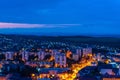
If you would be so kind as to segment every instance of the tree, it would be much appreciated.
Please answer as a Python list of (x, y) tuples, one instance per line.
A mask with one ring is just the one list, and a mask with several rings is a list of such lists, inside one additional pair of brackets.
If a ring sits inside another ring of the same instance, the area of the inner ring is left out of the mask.
[(45, 60), (49, 60), (51, 57), (51, 55), (49, 54), (45, 56), (44, 59)]
[(6, 58), (4, 54), (0, 54), (0, 61)]

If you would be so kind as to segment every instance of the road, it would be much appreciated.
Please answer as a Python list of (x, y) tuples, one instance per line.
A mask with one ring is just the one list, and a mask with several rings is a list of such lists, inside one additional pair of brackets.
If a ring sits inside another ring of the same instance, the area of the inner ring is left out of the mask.
[(92, 61), (94, 61), (92, 59), (90, 60), (86, 60), (88, 61), (83, 60), (82, 63), (77, 64), (73, 64), (71, 68), (72, 72), (73, 73), (64, 73), (60, 75), (59, 74), (60, 80), (74, 80), (77, 75), (79, 71), (87, 66), (90, 66)]

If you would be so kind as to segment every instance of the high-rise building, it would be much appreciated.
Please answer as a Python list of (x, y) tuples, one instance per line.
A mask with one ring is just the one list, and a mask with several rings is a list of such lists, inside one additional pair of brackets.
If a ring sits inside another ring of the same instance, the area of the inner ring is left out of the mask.
[(82, 56), (82, 50), (80, 49), (76, 49), (76, 54), (78, 54), (81, 59)]
[(55, 50), (51, 50), (51, 55), (54, 56), (58, 53), (58, 51), (54, 49)]
[(38, 54), (38, 58), (39, 60), (43, 60), (45, 56), (45, 52), (41, 51), (40, 51), (36, 54)]
[(87, 56), (88, 54), (92, 54), (92, 48), (83, 48), (82, 51), (83, 52), (83, 56)]
[(101, 55), (101, 53), (97, 53), (96, 58), (99, 62), (100, 61), (102, 60)]
[(66, 67), (66, 57), (64, 53), (59, 53), (61, 54), (57, 54), (55, 57), (55, 63), (56, 67)]
[(23, 50), (22, 53), (22, 60), (28, 60), (29, 56), (29, 53), (27, 51)]
[(6, 60), (11, 59), (9, 60), (13, 59), (13, 52), (6, 52), (5, 54)]

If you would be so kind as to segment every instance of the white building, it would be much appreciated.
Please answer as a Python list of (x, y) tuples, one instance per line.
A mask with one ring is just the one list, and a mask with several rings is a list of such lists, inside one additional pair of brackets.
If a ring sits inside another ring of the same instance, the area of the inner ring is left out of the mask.
[(22, 60), (28, 60), (29, 56), (29, 53), (27, 51), (23, 50), (21, 53), (22, 53)]
[(5, 54), (6, 60), (11, 59), (9, 60), (13, 59), (13, 54), (14, 56), (13, 52), (6, 52)]
[(54, 50), (51, 51), (51, 55), (53, 56), (57, 56), (55, 55), (59, 52), (58, 51), (54, 49)]
[(98, 61), (102, 61), (101, 54), (102, 53), (98, 53), (96, 56), (96, 58)]
[(82, 50), (80, 49), (76, 49), (76, 53), (77, 53), (79, 57), (82, 57)]
[(113, 75), (114, 73), (112, 69), (101, 69), (100, 72), (102, 75), (106, 75), (106, 73), (110, 75)]
[(115, 63), (111, 63), (109, 64), (105, 64), (98, 67), (98, 71), (99, 70), (101, 75), (106, 75), (106, 73), (109, 75), (118, 75), (119, 74), (119, 70), (117, 64)]
[(78, 61), (79, 59), (79, 54), (75, 53), (73, 53), (72, 58), (73, 60)]
[(43, 60), (45, 56), (46, 55), (44, 51), (40, 51), (37, 53), (38, 55), (39, 60)]
[(66, 57), (64, 53), (59, 53), (61, 54), (57, 54), (55, 57), (55, 63), (56, 67), (66, 67)]
[(92, 48), (84, 48), (82, 49), (83, 53), (83, 56), (87, 56), (88, 54), (92, 54)]

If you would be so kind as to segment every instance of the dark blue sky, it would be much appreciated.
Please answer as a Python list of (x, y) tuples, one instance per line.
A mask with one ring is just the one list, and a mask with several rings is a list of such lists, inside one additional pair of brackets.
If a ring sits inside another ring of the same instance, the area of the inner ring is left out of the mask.
[[(3, 33), (22, 33), (31, 34), (54, 35), (52, 34), (61, 35), (59, 34), (66, 35), (90, 35), (120, 35), (120, 1), (118, 0), (0, 0), (0, 32)], [(32, 25), (32, 27), (30, 26), (29, 28), (29, 25)], [(11, 23), (13, 27), (11, 27)], [(37, 24), (37, 28), (36, 26)]]

